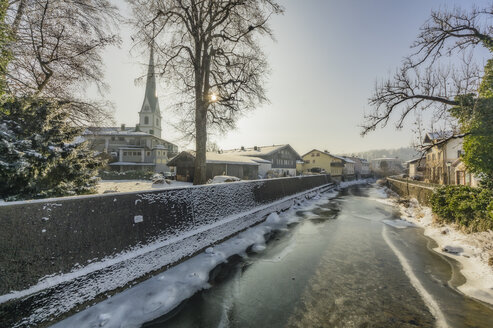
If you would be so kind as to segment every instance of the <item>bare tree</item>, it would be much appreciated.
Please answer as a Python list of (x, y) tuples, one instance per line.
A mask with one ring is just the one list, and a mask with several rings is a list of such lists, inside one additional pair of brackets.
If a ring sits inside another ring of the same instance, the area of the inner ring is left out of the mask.
[(103, 80), (101, 49), (119, 43), (119, 37), (115, 32), (116, 20), (119, 16), (116, 8), (107, 0), (11, 0), (7, 12), (6, 23), (10, 25), (14, 38), (10, 46), (12, 57), (6, 71), (7, 90), (14, 95), (31, 95), (50, 98), (65, 103), (71, 111), (71, 118), (75, 123), (100, 122), (108, 118), (108, 112), (103, 103), (92, 102), (80, 97), (89, 85), (95, 85), (100, 92), (107, 88)]
[(139, 31), (135, 38), (147, 46), (153, 39), (159, 61), (157, 67), (178, 93), (177, 107), (183, 120), (182, 125), (186, 131), (195, 137), (196, 151), (194, 184), (202, 184), (206, 182), (206, 143), (209, 128), (224, 130), (234, 127), (238, 117), (244, 112), (253, 108), (258, 104), (266, 101), (264, 86), (264, 78), (267, 68), (267, 62), (259, 43), (259, 36), (273, 36), (268, 23), (270, 15), (282, 13), (283, 9), (273, 0), (128, 0), (132, 6), (134, 14), (134, 22)]
[[(489, 8), (483, 9), (474, 8), (468, 12), (458, 9), (450, 11), (433, 11), (430, 18), (421, 29), (417, 39), (412, 46), (415, 52), (405, 59), (401, 67), (392, 77), (376, 84), (374, 93), (368, 101), (374, 110), (365, 116), (362, 134), (365, 135), (379, 126), (385, 126), (393, 114), (398, 112), (397, 128), (401, 128), (408, 114), (415, 111), (433, 109), (437, 118), (447, 117), (450, 107), (461, 105), (459, 95), (476, 94), (484, 71), (474, 63), (473, 51), (476, 46), (482, 46), (493, 52), (493, 4)], [(454, 65), (443, 61), (450, 60), (452, 56), (458, 54), (462, 60)]]

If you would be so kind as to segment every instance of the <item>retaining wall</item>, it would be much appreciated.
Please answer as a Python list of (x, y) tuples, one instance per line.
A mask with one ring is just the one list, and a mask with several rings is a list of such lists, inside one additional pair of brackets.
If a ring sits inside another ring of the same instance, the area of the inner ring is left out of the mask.
[[(38, 314), (44, 311), (51, 317), (56, 317), (71, 309), (69, 299), (75, 304), (82, 304), (89, 301), (102, 292), (127, 286), (129, 281), (134, 281), (150, 273), (189, 257), (209, 246), (262, 221), (270, 212), (288, 207), (289, 197), (319, 187), (328, 185), (331, 181), (326, 175), (275, 179), (139, 192), (50, 199), (24, 202), (5, 203), (0, 206), (0, 315), (2, 324), (34, 325), (46, 319)], [(33, 315), (32, 307), (38, 308)]]
[(388, 177), (386, 178), (387, 182), (387, 186), (401, 196), (405, 197), (416, 198), (421, 204), (426, 206), (430, 206), (430, 198), (434, 191), (434, 187), (423, 185), (425, 184), (414, 183), (406, 180), (402, 180)]

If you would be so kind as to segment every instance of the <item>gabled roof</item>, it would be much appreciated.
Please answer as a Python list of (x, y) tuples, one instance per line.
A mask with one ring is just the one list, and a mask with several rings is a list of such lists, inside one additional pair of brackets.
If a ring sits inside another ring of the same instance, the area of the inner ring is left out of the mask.
[(282, 144), (284, 145), (261, 146), (248, 148), (227, 150), (224, 150), (223, 153), (232, 153), (237, 154), (243, 156), (268, 156), (276, 152), (285, 148), (289, 148), (291, 150), (297, 155), (299, 159), (301, 159), (300, 155), (288, 144)]
[[(308, 152), (301, 156), (303, 157), (309, 154), (314, 151), (324, 154), (343, 161), (347, 161), (345, 157), (334, 155), (328, 152), (322, 151), (316, 149), (312, 149), (312, 150)], [(355, 162), (351, 161), (352, 162), (354, 163)]]
[[(265, 163), (265, 160), (259, 158), (255, 158), (233, 154), (229, 154), (213, 152), (206, 152), (206, 163), (225, 164), (248, 165), (257, 166), (261, 165), (258, 163)], [(176, 161), (181, 158), (187, 158), (195, 160), (195, 151), (183, 151), (174, 157), (168, 162), (167, 166), (176, 166)], [(270, 163), (269, 161), (266, 162)]]
[(451, 131), (439, 131), (437, 132), (430, 132), (426, 133), (424, 140), (423, 138), (423, 143), (426, 144), (430, 144), (435, 142), (438, 141), (452, 137), (455, 134)]

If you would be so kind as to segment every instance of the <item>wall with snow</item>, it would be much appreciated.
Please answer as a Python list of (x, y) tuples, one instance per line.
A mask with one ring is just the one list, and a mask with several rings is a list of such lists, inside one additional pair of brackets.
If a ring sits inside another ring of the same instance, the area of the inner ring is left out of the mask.
[(53, 303), (60, 302), (59, 310), (51, 315), (55, 316), (63, 313), (64, 299), (74, 298), (79, 300), (79, 304), (94, 298), (98, 293), (122, 287), (129, 282), (195, 254), (205, 248), (263, 220), (273, 209), (273, 204), (281, 206), (291, 196), (330, 183), (328, 176), (314, 176), (251, 181), (152, 191), (49, 199), (23, 202), (3, 203), (0, 208), (0, 312), (19, 300), (27, 304), (14, 306), (22, 317), (22, 311), (29, 311), (29, 304), (40, 301), (39, 294), (58, 295), (47, 301), (53, 308)]
[(411, 198), (416, 198), (422, 205), (426, 206), (430, 206), (430, 197), (432, 196), (434, 188), (423, 184), (415, 183), (407, 181), (404, 181), (392, 178), (387, 178), (387, 184), (389, 188), (401, 196)]

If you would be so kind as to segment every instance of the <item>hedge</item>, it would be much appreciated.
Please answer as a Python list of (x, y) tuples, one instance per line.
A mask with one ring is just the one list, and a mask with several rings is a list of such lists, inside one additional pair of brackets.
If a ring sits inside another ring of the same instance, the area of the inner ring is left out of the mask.
[(435, 190), (430, 200), (433, 212), (438, 216), (440, 220), (450, 223), (454, 223), (464, 227), (470, 232), (479, 231), (493, 230), (493, 191), (483, 188), (474, 188), (466, 186), (455, 186), (442, 187)]

